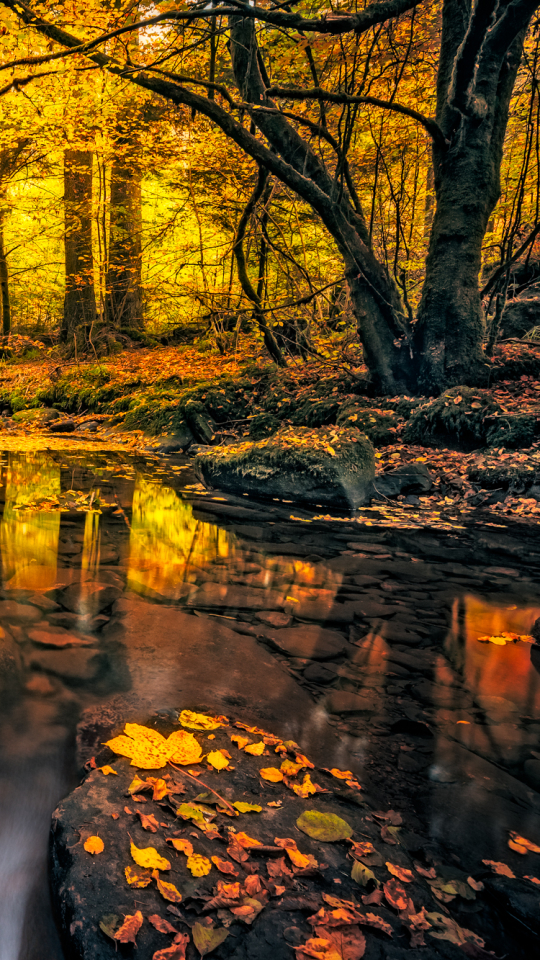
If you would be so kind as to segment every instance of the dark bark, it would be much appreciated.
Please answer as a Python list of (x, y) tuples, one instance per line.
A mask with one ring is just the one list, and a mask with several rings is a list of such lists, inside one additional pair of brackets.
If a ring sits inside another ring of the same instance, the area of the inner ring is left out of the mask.
[(1, 320), (2, 332), (5, 336), (11, 332), (11, 311), (9, 289), (9, 277), (7, 257), (7, 253), (5, 249), (3, 214), (4, 213), (0, 212), (0, 314)]
[(85, 351), (92, 326), (96, 319), (96, 305), (93, 270), (92, 237), (92, 151), (69, 150), (64, 152), (64, 200), (65, 222), (65, 289), (63, 321), (61, 328), (61, 339), (76, 351)]
[(120, 151), (112, 164), (110, 194), (110, 225), (105, 313), (107, 325), (115, 330), (136, 331), (143, 328), (143, 314), (141, 288), (142, 256), (141, 231), (141, 171), (137, 164), (130, 159), (133, 143), (131, 137), (125, 136), (117, 146)]

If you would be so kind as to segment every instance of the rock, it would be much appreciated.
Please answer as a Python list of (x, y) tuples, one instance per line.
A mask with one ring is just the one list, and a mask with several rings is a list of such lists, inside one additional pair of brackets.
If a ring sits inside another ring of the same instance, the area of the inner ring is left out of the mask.
[(36, 696), (49, 696), (57, 692), (57, 687), (45, 674), (36, 673), (29, 678), (25, 685), (25, 690), (29, 693)]
[(16, 700), (19, 694), (22, 681), (22, 666), (21, 655), (17, 645), (9, 634), (4, 630), (0, 628), (0, 703), (9, 705)]
[(28, 602), (42, 611), (48, 614), (61, 610), (61, 606), (50, 598), (39, 594), (34, 594), (28, 597)]
[[(527, 945), (531, 958), (537, 950), (540, 933), (540, 919), (538, 907), (538, 886), (518, 878), (510, 878), (502, 876), (487, 877), (484, 882), (488, 893), (514, 932), (519, 938), (523, 946)], [(540, 834), (534, 839), (538, 844), (540, 840)]]
[(88, 421), (81, 425), (81, 429), (82, 429), (88, 432), (95, 432), (99, 429), (100, 423), (97, 421)]
[(193, 432), (185, 422), (181, 422), (177, 427), (174, 433), (157, 439), (150, 444), (148, 448), (153, 452), (167, 454), (186, 451), (194, 442), (195, 438)]
[(188, 428), (196, 439), (201, 443), (208, 445), (213, 443), (215, 435), (215, 423), (212, 418), (207, 412), (203, 404), (197, 401), (188, 401), (185, 407), (184, 413)]
[(309, 600), (298, 603), (291, 607), (296, 618), (300, 619), (331, 622), (338, 623), (353, 623), (356, 613), (356, 602), (338, 603), (331, 601), (313, 601)]
[(266, 610), (283, 605), (283, 596), (274, 591), (233, 585), (220, 584), (212, 582), (207, 582), (202, 584), (195, 594), (188, 600), (187, 605), (199, 608), (219, 608), (261, 610)]
[(17, 422), (25, 422), (40, 421), (44, 423), (51, 422), (57, 420), (61, 415), (57, 410), (50, 408), (36, 408), (34, 409), (24, 410), (14, 413), (12, 419)]
[(326, 685), (334, 682), (336, 678), (336, 674), (334, 671), (323, 665), (318, 663), (311, 663), (304, 669), (303, 674), (304, 678), (309, 682), (317, 684)]
[(55, 433), (64, 432), (74, 432), (76, 429), (76, 425), (74, 421), (70, 419), (63, 420), (57, 420), (51, 423), (49, 427), (50, 431)]
[(270, 643), (282, 652), (291, 657), (307, 658), (311, 660), (329, 660), (343, 655), (349, 646), (343, 635), (335, 631), (325, 629), (321, 627), (301, 626), (279, 630), (272, 633), (267, 632), (266, 636)]
[(33, 642), (39, 645), (59, 648), (89, 646), (95, 642), (90, 638), (85, 638), (62, 630), (42, 629), (32, 629), (27, 631), (28, 638)]
[(540, 324), (540, 298), (533, 299), (518, 299), (507, 302), (502, 314), (500, 332), (500, 337), (504, 339), (509, 338), (521, 338), (534, 327)]
[(35, 606), (31, 606), (24, 604), (20, 604), (14, 601), (6, 600), (8, 601), (0, 601), (0, 620), (28, 622), (36, 622), (41, 620), (42, 616), (41, 612), (37, 610)]
[(95, 650), (79, 649), (67, 649), (65, 650), (44, 650), (32, 651), (28, 658), (28, 666), (33, 667), (58, 676), (69, 682), (78, 683), (84, 683), (95, 679), (101, 665), (101, 658)]
[(326, 699), (324, 703), (328, 712), (332, 714), (349, 715), (367, 713), (375, 713), (380, 703), (376, 697), (358, 694), (349, 691), (335, 690)]
[(405, 734), (425, 738), (433, 738), (434, 734), (429, 726), (426, 722), (405, 717), (399, 719), (392, 724), (391, 728), (391, 732), (397, 734)]
[(537, 791), (540, 792), (540, 759), (533, 758), (526, 760), (523, 766), (525, 781)]
[(432, 489), (433, 483), (429, 469), (422, 463), (410, 463), (401, 466), (384, 474), (377, 476), (373, 482), (373, 492), (375, 496), (388, 497), (394, 497), (404, 493), (425, 493)]
[(98, 582), (86, 581), (75, 583), (58, 592), (58, 600), (67, 610), (86, 616), (95, 616), (108, 607), (121, 596), (121, 590), (114, 586)]
[(354, 507), (367, 501), (370, 481), (374, 478), (374, 452), (371, 444), (364, 435), (353, 429), (329, 428), (312, 429), (286, 427), (267, 440), (219, 447), (198, 455), (195, 461), (196, 473), (205, 485), (236, 493), (245, 492), (260, 497), (330, 505)]
[(470, 705), (470, 698), (466, 692), (457, 689), (453, 687), (449, 687), (423, 680), (412, 687), (411, 691), (414, 697), (424, 703), (441, 707), (458, 709)]
[(415, 646), (422, 642), (422, 636), (417, 632), (407, 629), (406, 625), (398, 622), (390, 621), (386, 621), (377, 629), (381, 636), (392, 643), (405, 644)]
[(289, 626), (292, 620), (291, 615), (277, 611), (268, 611), (264, 610), (256, 614), (258, 620), (276, 629), (285, 628)]

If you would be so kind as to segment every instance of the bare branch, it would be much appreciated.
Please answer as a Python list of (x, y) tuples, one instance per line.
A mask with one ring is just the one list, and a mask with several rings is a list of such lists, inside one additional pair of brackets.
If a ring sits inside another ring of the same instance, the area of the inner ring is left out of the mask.
[(275, 86), (267, 89), (267, 95), (294, 100), (317, 100), (342, 104), (365, 104), (375, 106), (405, 115), (421, 124), (435, 141), (441, 146), (446, 146), (446, 142), (442, 131), (434, 119), (426, 117), (417, 111), (403, 105), (368, 96), (362, 96), (358, 97), (335, 93), (318, 88), (305, 89), (297, 88), (288, 88)]

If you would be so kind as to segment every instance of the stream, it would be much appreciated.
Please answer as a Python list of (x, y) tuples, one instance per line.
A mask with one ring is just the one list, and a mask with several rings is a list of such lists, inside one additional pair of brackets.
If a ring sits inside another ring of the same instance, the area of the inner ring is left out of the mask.
[(53, 919), (47, 879), (48, 830), (53, 807), (80, 781), (84, 766), (126, 719), (141, 722), (156, 714), (174, 717), (183, 708), (238, 717), (294, 739), (319, 762), (355, 772), (368, 796), (385, 809), (401, 810), (412, 830), (469, 872), (485, 859), (509, 863), (520, 877), (540, 868), (507, 848), (511, 829), (540, 844), (540, 649), (526, 639), (503, 638), (504, 633), (527, 638), (540, 612), (540, 543), (534, 526), (482, 516), (429, 525), (415, 517), (395, 525), (341, 517), (320, 517), (316, 511), (281, 502), (263, 504), (201, 490), (186, 457), (172, 457), (166, 462), (121, 454), (50, 451), (1, 455), (0, 732), (0, 960), (62, 960), (63, 955)]

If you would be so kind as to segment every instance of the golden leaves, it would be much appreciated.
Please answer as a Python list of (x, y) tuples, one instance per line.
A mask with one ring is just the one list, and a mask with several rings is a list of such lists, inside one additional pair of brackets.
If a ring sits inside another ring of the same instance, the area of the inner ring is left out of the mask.
[(503, 632), (498, 636), (481, 636), (477, 638), (478, 642), (489, 643), (496, 645), (504, 646), (509, 643), (521, 641), (523, 642), (534, 643), (534, 638), (529, 635), (520, 635), (515, 633)]
[(408, 894), (405, 889), (397, 879), (392, 879), (385, 882), (383, 886), (385, 897), (387, 901), (392, 907), (398, 911), (402, 911), (407, 909), (409, 902)]
[(238, 876), (238, 872), (232, 864), (225, 860), (220, 858), (217, 856), (213, 856), (211, 859), (213, 863), (220, 872), (226, 875), (229, 875), (237, 877)]
[(529, 851), (531, 852), (540, 853), (540, 846), (519, 835), (514, 831), (510, 831), (510, 838), (507, 845), (513, 850), (521, 854), (525, 854)]
[(335, 814), (329, 813), (324, 813), (313, 810), (309, 810), (303, 812), (298, 818), (296, 822), (297, 827), (303, 832), (314, 839), (325, 842), (333, 842), (350, 838), (353, 833), (353, 828), (345, 821)]
[(154, 870), (170, 870), (171, 866), (170, 862), (159, 854), (157, 850), (153, 847), (143, 848), (139, 848), (131, 841), (130, 849), (132, 858), (137, 865), (146, 868)]
[[(173, 732), (167, 740), (156, 731), (138, 724), (125, 724), (125, 735), (121, 735), (105, 743), (113, 752), (131, 759), (131, 765), (145, 769), (161, 769), (170, 760), (181, 765), (196, 763), (201, 759), (202, 749), (193, 735), (181, 730)], [(134, 780), (129, 792), (136, 792), (133, 788)], [(141, 787), (145, 781), (140, 781)]]
[(309, 773), (306, 773), (302, 784), (295, 783), (290, 785), (295, 794), (300, 797), (305, 799), (309, 796), (318, 792), (317, 785), (313, 784)]
[(226, 939), (229, 934), (228, 930), (224, 928), (217, 929), (210, 926), (206, 926), (197, 921), (192, 928), (192, 933), (193, 941), (201, 957), (203, 957), (217, 948)]
[(265, 780), (269, 782), (277, 783), (283, 780), (283, 773), (278, 768), (272, 767), (260, 769), (259, 773), (261, 777)]
[(242, 801), (235, 801), (232, 805), (237, 811), (241, 813), (257, 812), (262, 812), (262, 808), (260, 805), (247, 803)]
[(188, 857), (193, 854), (193, 845), (189, 840), (181, 838), (166, 838), (166, 842), (171, 844), (177, 851), (184, 853)]
[(118, 773), (111, 766), (107, 765), (104, 766), (99, 768), (98, 768), (105, 776), (110, 775), (114, 775), (118, 776)]
[(182, 900), (182, 895), (175, 885), (171, 883), (163, 881), (160, 879), (158, 871), (154, 869), (152, 876), (156, 881), (158, 890), (164, 899), (173, 903), (180, 903)]
[(285, 849), (290, 860), (294, 866), (300, 869), (304, 869), (312, 865), (312, 857), (303, 854), (298, 850), (296, 842), (290, 838), (275, 838), (275, 845)]
[(226, 768), (229, 764), (228, 758), (224, 756), (223, 752), (220, 750), (216, 750), (211, 752), (210, 752), (206, 758), (207, 762), (218, 771)]
[(145, 888), (152, 882), (152, 872), (147, 868), (142, 868), (136, 869), (129, 865), (125, 867), (125, 875), (127, 883), (135, 888)]
[(235, 743), (240, 750), (248, 744), (250, 743), (249, 738), (243, 736), (239, 734), (232, 734), (230, 740)]
[(198, 854), (193, 854), (188, 857), (186, 865), (194, 877), (200, 877), (205, 876), (211, 871), (211, 861), (202, 855)]
[(244, 747), (244, 753), (254, 756), (259, 756), (263, 754), (265, 749), (265, 745), (263, 741), (261, 741), (258, 743), (250, 744)]
[(214, 730), (224, 725), (224, 724), (211, 717), (188, 710), (183, 710), (179, 716), (179, 722), (190, 729), (200, 730), (201, 731)]
[(137, 814), (140, 818), (141, 824), (143, 829), (151, 832), (156, 833), (159, 827), (159, 823), (158, 822), (153, 814), (147, 815), (138, 810), (137, 809)]
[(96, 836), (90, 836), (84, 843), (84, 847), (85, 851), (93, 855), (102, 853), (104, 849), (104, 845), (103, 841), (100, 837)]

